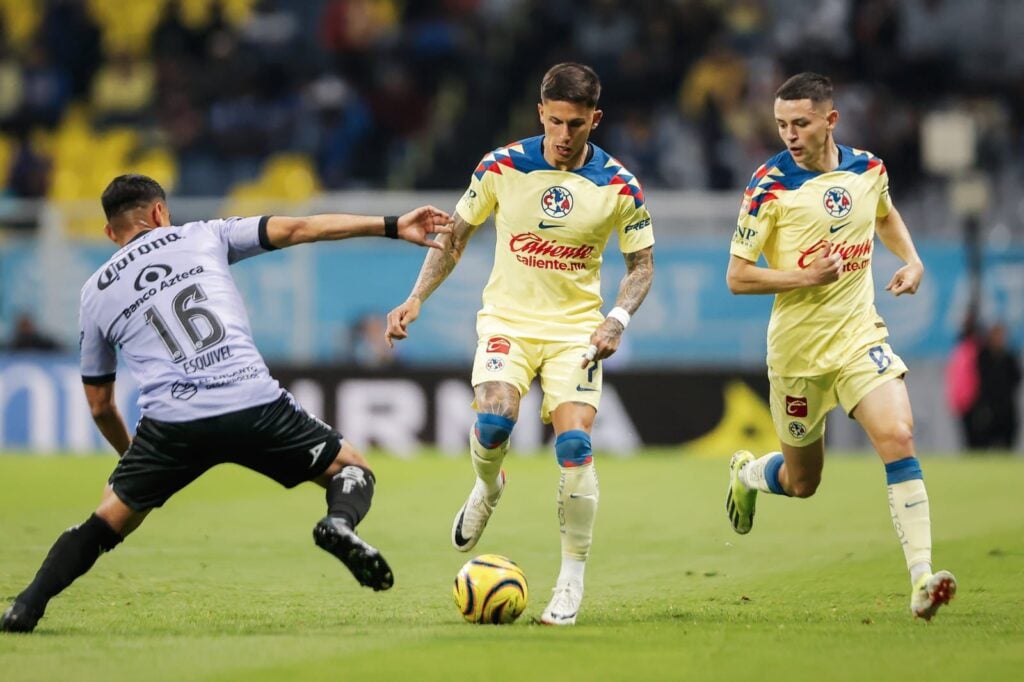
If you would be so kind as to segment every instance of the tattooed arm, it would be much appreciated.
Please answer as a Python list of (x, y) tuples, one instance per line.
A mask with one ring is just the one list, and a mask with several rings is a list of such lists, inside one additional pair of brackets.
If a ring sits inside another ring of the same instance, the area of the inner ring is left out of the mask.
[(637, 311), (650, 289), (653, 279), (654, 266), (653, 247), (647, 247), (636, 252), (624, 254), (627, 269), (627, 273), (620, 283), (615, 305), (623, 308), (632, 315)]
[(456, 212), (454, 218), (454, 224), (450, 233), (442, 233), (436, 239), (442, 247), (438, 249), (432, 249), (428, 252), (409, 298), (389, 313), (387, 319), (386, 339), (389, 347), (393, 347), (394, 340), (400, 340), (408, 337), (408, 326), (418, 318), (421, 305), (440, 285), (448, 276), (462, 257), (469, 240), (479, 226), (471, 225)]
[(479, 226), (470, 225), (456, 212), (454, 220), (454, 225), (450, 234), (441, 234), (437, 239), (443, 248), (428, 253), (410, 296), (418, 299), (421, 303), (427, 299), (450, 274), (463, 255), (469, 240)]
[[(627, 270), (625, 277), (621, 280), (615, 306), (623, 308), (631, 315), (636, 312), (650, 289), (653, 279), (654, 266), (653, 247), (648, 247), (635, 252), (624, 254)], [(620, 345), (621, 337), (625, 327), (618, 319), (608, 317), (592, 334), (590, 343), (598, 349), (594, 360), (601, 360), (614, 354)], [(589, 361), (584, 359), (581, 367), (586, 367)]]

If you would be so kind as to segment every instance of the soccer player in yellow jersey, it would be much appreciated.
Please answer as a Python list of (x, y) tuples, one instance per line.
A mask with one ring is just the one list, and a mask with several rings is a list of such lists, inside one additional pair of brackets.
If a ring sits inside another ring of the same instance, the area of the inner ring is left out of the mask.
[[(587, 138), (601, 120), (599, 79), (590, 67), (567, 62), (552, 67), (543, 78), (538, 112), (544, 135), (521, 140), (487, 154), (477, 167), (455, 213), (453, 231), (439, 238), (446, 248), (426, 259), (409, 298), (388, 315), (387, 340), (404, 339), (422, 304), (456, 266), (472, 233), (494, 212), (497, 235), (494, 264), (477, 319), (478, 342), (472, 376), (477, 417), (469, 437), (471, 459), (477, 478), (469, 497), (454, 519), (451, 541), (463, 553), (476, 545), (503, 491), (506, 476), (501, 467), (519, 411), (520, 400), (538, 374), (544, 395), (540, 417), (554, 426), (555, 452), (561, 471), (557, 499), (563, 561), (553, 596), (540, 621), (555, 625), (574, 625), (583, 594), (584, 571), (599, 499), (590, 435), (602, 391), (601, 361), (616, 352), (625, 329), (650, 288), (653, 275), (653, 227), (639, 182), (623, 166)], [(628, 269), (619, 287), (615, 305), (605, 317), (601, 312), (600, 277), (603, 250), (614, 232)]]
[[(787, 80), (777, 91), (773, 110), (785, 149), (756, 170), (743, 198), (738, 224), (732, 238), (727, 280), (733, 294), (776, 294), (768, 331), (768, 358), (771, 412), (782, 449), (757, 458), (745, 450), (732, 455), (726, 507), (734, 530), (742, 535), (751, 531), (757, 492), (804, 498), (812, 496), (820, 483), (823, 468), (825, 416), (837, 403), (863, 427), (885, 466), (891, 518), (906, 559), (912, 582), (911, 611), (927, 621), (956, 593), (956, 580), (949, 571), (932, 572), (929, 503), (914, 445), (911, 406), (903, 378), (908, 368), (887, 343), (887, 327), (875, 310), (871, 263), (875, 236), (905, 264), (896, 271), (885, 289), (895, 295), (916, 293), (925, 270), (907, 228), (890, 199), (885, 164), (868, 152), (837, 144), (832, 136), (840, 115), (833, 107), (831, 80), (815, 73), (801, 73)], [(756, 265), (762, 254), (768, 267)]]

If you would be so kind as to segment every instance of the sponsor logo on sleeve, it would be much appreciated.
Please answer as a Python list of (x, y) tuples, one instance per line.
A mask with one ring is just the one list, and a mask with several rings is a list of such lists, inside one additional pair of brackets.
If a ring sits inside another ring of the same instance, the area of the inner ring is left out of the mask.
[(632, 231), (639, 231), (648, 227), (651, 225), (651, 218), (649, 217), (634, 223), (627, 225), (624, 230), (624, 233), (628, 233)]
[(757, 234), (757, 230), (753, 228), (737, 224), (732, 241), (742, 242), (748, 245)]

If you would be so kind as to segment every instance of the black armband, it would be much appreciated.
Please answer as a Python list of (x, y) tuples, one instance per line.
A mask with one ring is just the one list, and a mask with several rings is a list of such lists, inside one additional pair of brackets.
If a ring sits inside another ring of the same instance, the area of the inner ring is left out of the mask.
[(384, 216), (384, 236), (393, 239), (398, 239), (398, 224), (399, 216)]

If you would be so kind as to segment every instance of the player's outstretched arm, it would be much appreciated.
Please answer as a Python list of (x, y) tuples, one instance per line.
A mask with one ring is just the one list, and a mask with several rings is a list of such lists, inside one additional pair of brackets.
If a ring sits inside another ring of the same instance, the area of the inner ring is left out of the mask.
[(654, 268), (653, 247), (648, 247), (635, 252), (624, 254), (627, 272), (621, 281), (616, 299), (615, 308), (623, 310), (626, 314), (620, 318), (611, 314), (599, 325), (590, 338), (591, 347), (581, 364), (584, 368), (591, 360), (599, 360), (609, 357), (616, 352), (620, 344), (626, 321), (636, 312), (648, 293), (653, 281)]
[(913, 294), (918, 290), (924, 273), (924, 266), (917, 252), (908, 229), (898, 211), (893, 207), (887, 215), (876, 220), (876, 231), (883, 244), (895, 255), (904, 261), (905, 265), (898, 269), (886, 287), (893, 295), (898, 296), (904, 293)]
[(441, 248), (428, 252), (412, 291), (406, 301), (399, 305), (388, 314), (387, 319), (386, 341), (391, 348), (394, 341), (408, 338), (408, 326), (417, 319), (423, 302), (434, 292), (453, 270), (461, 258), (470, 239), (479, 226), (470, 224), (456, 212), (451, 229), (440, 234), (436, 241)]
[(427, 239), (431, 233), (444, 234), (451, 231), (451, 215), (432, 206), (421, 206), (397, 218), (396, 232), (392, 235), (386, 233), (386, 218), (381, 216), (363, 216), (347, 214), (324, 214), (305, 217), (293, 217), (273, 216), (267, 222), (267, 237), (271, 245), (277, 248), (284, 248), (304, 243), (345, 239), (364, 236), (391, 236), (423, 246), (439, 249), (443, 246), (435, 240)]
[(831, 244), (805, 269), (786, 271), (757, 266), (753, 261), (731, 254), (727, 274), (727, 284), (732, 294), (775, 294), (801, 288), (818, 286), (834, 282), (839, 279), (842, 266), (840, 253), (831, 251)]
[(131, 439), (126, 424), (116, 405), (115, 398), (115, 381), (101, 384), (83, 384), (86, 396), (92, 416), (98, 428), (104, 437), (120, 456), (130, 447)]

